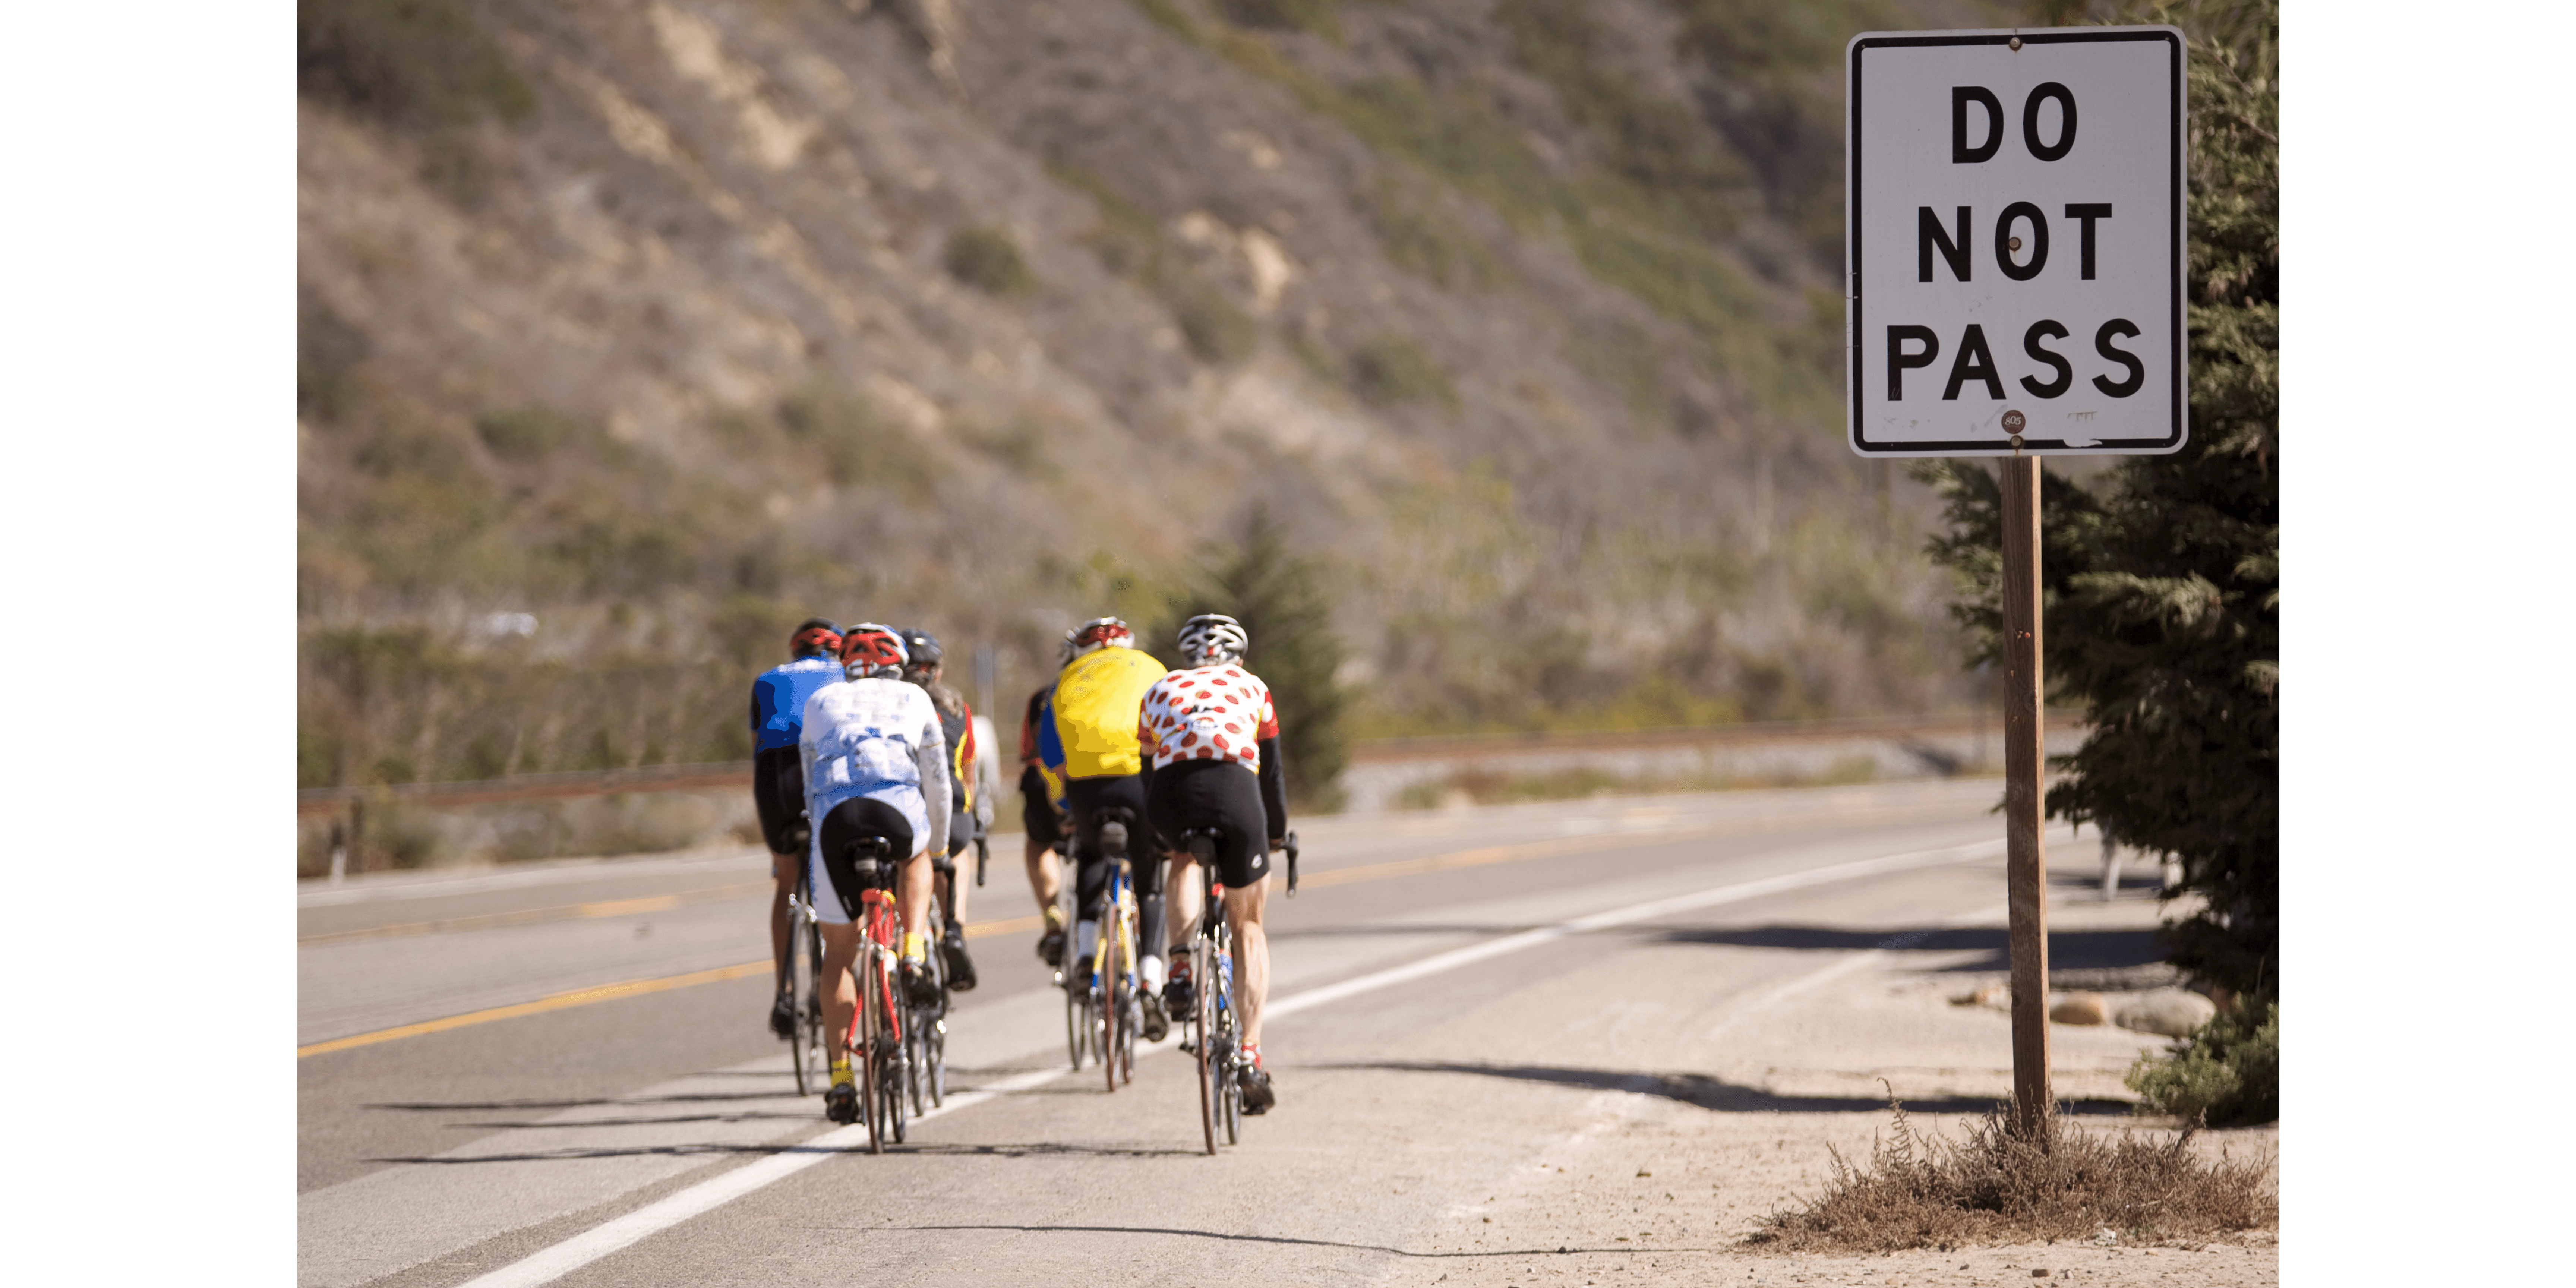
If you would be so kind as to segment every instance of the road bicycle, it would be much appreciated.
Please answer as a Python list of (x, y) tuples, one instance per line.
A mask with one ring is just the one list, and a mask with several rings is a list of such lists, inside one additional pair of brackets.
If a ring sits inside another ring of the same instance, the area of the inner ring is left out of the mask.
[(924, 966), (935, 985), (935, 1000), (926, 1004), (907, 1002), (907, 1021), (904, 1027), (905, 1080), (915, 1118), (942, 1104), (946, 1087), (945, 1044), (947, 1033), (945, 1021), (949, 1006), (948, 981), (944, 959), (935, 947), (946, 925), (941, 901), (935, 893), (930, 898), (925, 919), (933, 949), (926, 955)]
[(909, 1064), (905, 1040), (907, 1012), (898, 978), (902, 930), (892, 890), (899, 864), (889, 837), (863, 834), (853, 843), (855, 884), (860, 885), (860, 952), (852, 971), (860, 995), (847, 1040), (861, 1067), (857, 1071), (863, 1121), (868, 1125), (870, 1153), (882, 1153), (885, 1143), (905, 1141), (905, 1093)]
[[(1201, 886), (1200, 911), (1190, 950), (1192, 997), (1189, 1035), (1179, 1047), (1196, 1058), (1205, 1152), (1215, 1155), (1220, 1128), (1228, 1145), (1238, 1144), (1242, 1114), (1240, 1071), (1241, 1028), (1235, 983), (1233, 934), (1222, 904), (1225, 888), (1217, 876), (1215, 858), (1219, 830), (1212, 828), (1187, 828), (1181, 833), (1182, 848), (1192, 855)], [(1285, 838), (1289, 896), (1297, 890), (1298, 840), (1293, 832)]]
[[(1073, 1070), (1081, 1069), (1087, 1053), (1100, 1059), (1107, 1091), (1114, 1093), (1122, 1083), (1132, 1083), (1136, 1035), (1142, 1023), (1139, 954), (1138, 910), (1128, 849), (1134, 823), (1132, 812), (1120, 806), (1104, 810), (1099, 830), (1102, 861), (1109, 865), (1101, 932), (1086, 973), (1079, 961), (1060, 976), (1066, 989), (1069, 1056)], [(1078, 899), (1076, 878), (1064, 882), (1069, 896)]]
[(795, 1013), (795, 1027), (791, 1040), (791, 1058), (799, 1096), (818, 1094), (827, 1084), (830, 1049), (823, 995), (823, 953), (808, 869), (801, 872), (790, 898), (789, 982)]

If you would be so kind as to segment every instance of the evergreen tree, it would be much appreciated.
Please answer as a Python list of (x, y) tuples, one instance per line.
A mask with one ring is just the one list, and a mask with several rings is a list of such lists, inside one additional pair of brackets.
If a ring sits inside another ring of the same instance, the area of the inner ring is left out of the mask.
[[(2153, 7), (2141, 20), (2174, 22), (2189, 32), (2189, 249), (2190, 443), (2173, 456), (2126, 458), (2090, 488), (2043, 476), (2043, 606), (2046, 673), (2057, 696), (2084, 704), (2093, 730), (2079, 751), (2057, 762), (2068, 774), (2047, 796), (2050, 816), (2097, 824), (2123, 842), (2179, 859), (2184, 889), (2203, 896), (2204, 909), (2165, 930), (2174, 960), (2200, 978), (2250, 998), (2278, 995), (2278, 194), (2277, 0)], [(1980, 642), (1970, 663), (1994, 657), (2000, 620), (2000, 514), (1996, 476), (1975, 466), (1944, 460), (1917, 472), (1945, 494), (1950, 532), (1931, 541), (1930, 554), (1959, 573), (1969, 595), (1954, 611)]]
[(1331, 809), (1341, 801), (1338, 780), (1349, 755), (1343, 718), (1348, 699), (1336, 680), (1344, 649), (1332, 626), (1317, 564), (1291, 549), (1284, 527), (1263, 509), (1255, 508), (1240, 543), (1211, 564), (1202, 565), (1189, 587), (1171, 603), (1167, 619), (1150, 627), (1143, 642), (1169, 666), (1179, 663), (1174, 635), (1178, 622), (1199, 613), (1224, 613), (1241, 621), (1251, 641), (1244, 663), (1270, 687), (1281, 728), (1281, 750), (1291, 803), (1298, 809)]

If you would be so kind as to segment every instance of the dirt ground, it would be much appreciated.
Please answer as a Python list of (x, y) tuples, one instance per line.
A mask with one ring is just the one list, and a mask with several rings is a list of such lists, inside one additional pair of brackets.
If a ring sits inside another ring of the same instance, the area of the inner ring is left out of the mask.
[[(2012, 1285), (2043, 1278), (2102, 1285), (2192, 1284), (2236, 1288), (2279, 1283), (2278, 1239), (2273, 1231), (2150, 1247), (2031, 1245), (1855, 1255), (1771, 1254), (1745, 1245), (1763, 1215), (1817, 1194), (1831, 1175), (1831, 1149), (1857, 1162), (1889, 1121), (1884, 1113), (1717, 1114), (1665, 1099), (1606, 1092), (1594, 1101), (1594, 1123), (1501, 1186), (1485, 1203), (1453, 1209), (1430, 1257), (1409, 1260), (1382, 1282), (1405, 1285), (1616, 1284), (1769, 1285)], [(2204, 1148), (2239, 1159), (2276, 1157), (2278, 1127), (2203, 1133)], [(1916, 1115), (1915, 1126), (1957, 1137), (1969, 1119), (1963, 1115)], [(2093, 1128), (2133, 1129), (2126, 1119), (2088, 1120)]]

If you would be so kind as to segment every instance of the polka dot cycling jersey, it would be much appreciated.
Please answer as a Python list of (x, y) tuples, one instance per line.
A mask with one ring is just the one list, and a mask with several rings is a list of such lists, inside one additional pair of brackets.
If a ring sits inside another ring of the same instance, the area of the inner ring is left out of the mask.
[(1261, 770), (1259, 740), (1279, 737), (1278, 723), (1267, 684), (1237, 665), (1227, 664), (1171, 672), (1153, 683), (1141, 702), (1139, 732), (1140, 749), (1156, 769), (1186, 759), (1230, 759), (1257, 773)]

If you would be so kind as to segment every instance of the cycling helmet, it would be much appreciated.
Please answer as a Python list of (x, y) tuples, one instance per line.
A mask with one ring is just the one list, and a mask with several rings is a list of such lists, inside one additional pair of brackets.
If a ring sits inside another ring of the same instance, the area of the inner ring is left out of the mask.
[(1114, 617), (1102, 617), (1087, 622), (1070, 632), (1067, 638), (1072, 657), (1081, 657), (1109, 645), (1132, 647), (1133, 631), (1121, 620)]
[(1178, 639), (1179, 650), (1185, 662), (1193, 667), (1238, 662), (1248, 647), (1248, 636), (1237, 619), (1221, 614), (1202, 614), (1189, 619), (1179, 628)]
[(907, 649), (907, 672), (924, 672), (941, 664), (943, 659), (943, 651), (937, 637), (921, 629), (905, 629), (899, 633)]
[(850, 627), (841, 639), (840, 656), (845, 674), (849, 679), (872, 678), (899, 679), (907, 655), (903, 642), (892, 628), (873, 623), (860, 623)]
[(840, 627), (831, 620), (817, 617), (808, 619), (797, 627), (790, 637), (791, 658), (799, 659), (837, 655), (840, 643)]

